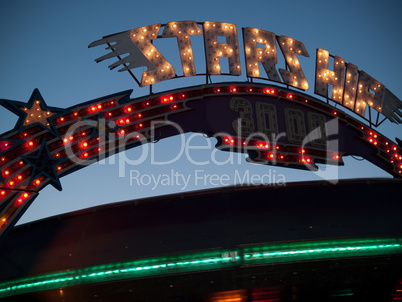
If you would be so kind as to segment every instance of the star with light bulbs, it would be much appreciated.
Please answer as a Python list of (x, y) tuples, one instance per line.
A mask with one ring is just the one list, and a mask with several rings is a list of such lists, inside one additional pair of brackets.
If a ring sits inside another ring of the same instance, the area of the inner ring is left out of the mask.
[(32, 94), (28, 102), (28, 103), (3, 99), (0, 99), (0, 105), (6, 108), (15, 114), (19, 116), (19, 118), (15, 127), (13, 130), (21, 131), (26, 128), (35, 126), (39, 126), (48, 131), (56, 137), (60, 137), (60, 136), (51, 119), (56, 115), (65, 111), (64, 109), (53, 107), (48, 106), (44, 100), (38, 89), (35, 89)]

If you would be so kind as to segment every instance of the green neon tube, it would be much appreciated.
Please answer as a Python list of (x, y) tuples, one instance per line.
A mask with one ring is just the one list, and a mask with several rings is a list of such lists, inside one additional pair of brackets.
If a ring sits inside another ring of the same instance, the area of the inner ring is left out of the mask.
[(95, 283), (106, 281), (135, 278), (147, 276), (160, 275), (168, 273), (174, 273), (221, 268), (232, 266), (239, 261), (238, 251), (228, 250), (221, 250), (217, 251), (198, 252), (172, 256), (168, 257), (153, 258), (94, 266), (81, 269), (29, 277), (5, 282), (0, 284), (0, 297), (4, 297), (14, 295), (32, 292), (72, 286), (80, 284)]
[(396, 254), (402, 254), (402, 240), (394, 238), (373, 238), (369, 239), (349, 239), (283, 243), (268, 244), (256, 246), (243, 247), (231, 250), (217, 250), (202, 252), (196, 252), (163, 257), (143, 259), (123, 262), (99, 265), (75, 270), (46, 274), (13, 280), (0, 283), (0, 297), (10, 296), (33, 292), (67, 287), (81, 284), (98, 283), (108, 281), (137, 278), (148, 276), (156, 276), (166, 274), (216, 269), (234, 266), (251, 265), (269, 263), (331, 258), (353, 257), (379, 255)]
[(402, 247), (400, 239), (391, 239), (377, 238), (375, 239), (351, 239), (329, 240), (305, 242), (294, 242), (283, 244), (276, 244), (261, 246), (244, 248), (244, 263), (268, 263), (292, 261), (332, 258), (351, 257), (367, 256), (394, 253), (400, 252)]

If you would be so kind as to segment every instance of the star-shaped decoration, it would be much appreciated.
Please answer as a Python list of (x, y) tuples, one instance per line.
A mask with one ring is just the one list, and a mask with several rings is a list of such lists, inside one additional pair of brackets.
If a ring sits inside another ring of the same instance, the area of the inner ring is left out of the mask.
[(3, 99), (0, 99), (0, 105), (6, 108), (15, 114), (19, 116), (17, 123), (13, 130), (23, 131), (21, 129), (36, 125), (40, 126), (51, 133), (57, 137), (61, 137), (60, 136), (52, 121), (53, 117), (58, 114), (67, 111), (64, 109), (53, 107), (49, 107), (45, 102), (38, 89), (35, 89), (32, 94), (28, 102), (28, 103)]
[(24, 162), (25, 162), (32, 166), (31, 177), (31, 182), (35, 179), (40, 176), (44, 176), (50, 180), (50, 184), (54, 186), (57, 190), (61, 191), (62, 189), (55, 167), (56, 166), (67, 160), (67, 158), (56, 158), (52, 157), (49, 151), (46, 140), (43, 138), (41, 142), (41, 146), (36, 156), (21, 156)]

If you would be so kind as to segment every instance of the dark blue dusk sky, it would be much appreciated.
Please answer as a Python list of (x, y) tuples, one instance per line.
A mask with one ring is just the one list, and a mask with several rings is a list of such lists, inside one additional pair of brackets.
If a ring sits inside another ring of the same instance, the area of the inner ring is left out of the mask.
[[(298, 57), (311, 86), (307, 93), (313, 96), (316, 48), (323, 48), (357, 66), (382, 83), (398, 97), (402, 99), (402, 61), (400, 57), (402, 42), (400, 31), (402, 27), (402, 2), (398, 0), (372, 1), (310, 1), (204, 1), (196, 3), (189, 1), (16, 1), (0, 2), (0, 39), (2, 44), (0, 54), (0, 98), (26, 102), (37, 87), (48, 105), (63, 108), (129, 89), (134, 89), (132, 98), (147, 94), (147, 88), (139, 88), (127, 72), (110, 71), (107, 67), (112, 61), (95, 64), (94, 59), (107, 53), (103, 46), (88, 48), (90, 43), (107, 35), (152, 24), (184, 20), (230, 22), (237, 26), (241, 46), (241, 27), (254, 27), (290, 37), (304, 43), (311, 58)], [(118, 165), (107, 162), (96, 164), (60, 179), (64, 190), (60, 192), (49, 186), (44, 189), (19, 222), (24, 222), (101, 204), (183, 191), (181, 186), (161, 186), (154, 190), (151, 186), (130, 185), (129, 176), (119, 177)], [(235, 170), (261, 174), (271, 171), (273, 177), (283, 175), (287, 182), (320, 179), (310, 172), (266, 166), (255, 166), (242, 160), (242, 164), (220, 166), (212, 164), (196, 168), (184, 158), (178, 162), (170, 165), (156, 166), (146, 162), (142, 166), (126, 168), (155, 174), (175, 172), (191, 174), (196, 169), (202, 169), (206, 173), (224, 173), (233, 174)], [(389, 175), (365, 161), (358, 161), (352, 158), (345, 158), (345, 166), (340, 169), (340, 178), (375, 177), (390, 177)], [(201, 76), (188, 79), (177, 79), (154, 85), (154, 91), (158, 92), (175, 88), (203, 84), (205, 78)], [(155, 146), (157, 159), (174, 158), (179, 138), (175, 137), (158, 142)], [(6, 132), (14, 127), (18, 117), (0, 107), (0, 133)], [(401, 132), (401, 126), (386, 122), (377, 129), (393, 141)], [(186, 187), (184, 191), (204, 189), (212, 186), (199, 184)], [(245, 82), (246, 78), (244, 65), (242, 75), (224, 80)], [(211, 149), (197, 155), (201, 160), (211, 159)], [(205, 138), (194, 138), (193, 144), (205, 145)], [(141, 150), (131, 150), (129, 156), (134, 158), (140, 154)], [(229, 155), (222, 153), (219, 158), (223, 161)], [(167, 49), (166, 57), (176, 56)], [(243, 53), (241, 49), (241, 59), (244, 64)]]

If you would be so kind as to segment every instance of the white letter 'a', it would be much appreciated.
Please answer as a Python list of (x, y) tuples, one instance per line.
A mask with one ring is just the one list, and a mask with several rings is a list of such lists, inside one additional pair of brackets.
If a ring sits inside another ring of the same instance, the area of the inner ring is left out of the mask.
[[(240, 75), (241, 73), (238, 45), (237, 30), (235, 25), (230, 23), (212, 22), (204, 22), (204, 40), (206, 52), (207, 64), (208, 73), (217, 75), (221, 73), (220, 57), (227, 57), (229, 64), (229, 71), (230, 75)], [(222, 36), (226, 38), (226, 43), (218, 43), (218, 36)]]

